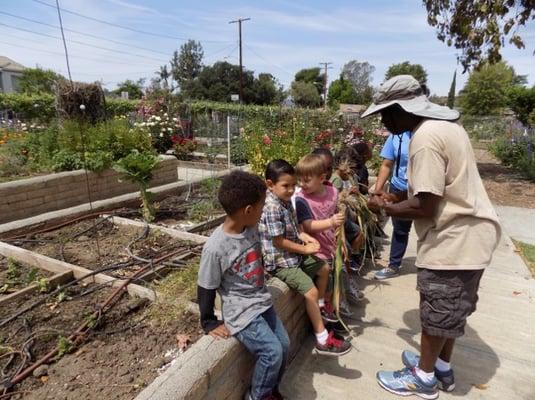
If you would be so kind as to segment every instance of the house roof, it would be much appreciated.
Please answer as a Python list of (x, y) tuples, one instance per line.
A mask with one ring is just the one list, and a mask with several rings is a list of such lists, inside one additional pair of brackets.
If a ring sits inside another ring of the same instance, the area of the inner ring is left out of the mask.
[(340, 104), (340, 112), (345, 113), (355, 113), (359, 114), (364, 111), (367, 107), (365, 105), (351, 104)]
[(25, 68), (24, 66), (14, 61), (9, 58), (4, 56), (0, 56), (0, 67), (1, 69), (15, 72), (23, 72)]

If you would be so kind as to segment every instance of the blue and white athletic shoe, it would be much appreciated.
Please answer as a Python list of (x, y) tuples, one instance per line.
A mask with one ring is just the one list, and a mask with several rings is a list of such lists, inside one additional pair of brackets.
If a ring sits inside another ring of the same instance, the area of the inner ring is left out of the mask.
[(394, 277), (399, 275), (400, 267), (391, 266), (387, 267), (386, 267), (375, 273), (374, 277), (378, 280), (382, 280)]
[[(454, 390), (455, 386), (453, 368), (448, 371), (440, 371), (435, 368), (434, 372), (436, 377), (438, 381), (438, 388), (443, 391), (450, 392)], [(420, 357), (415, 353), (406, 349), (402, 354), (402, 361), (405, 366), (409, 368), (413, 368), (418, 365)]]
[(376, 377), (378, 382), (381, 387), (390, 392), (398, 395), (405, 396), (415, 395), (424, 399), (428, 399), (430, 400), (437, 399), (439, 395), (436, 378), (434, 378), (431, 384), (424, 383), (416, 374), (414, 369), (405, 368), (398, 371), (378, 371)]

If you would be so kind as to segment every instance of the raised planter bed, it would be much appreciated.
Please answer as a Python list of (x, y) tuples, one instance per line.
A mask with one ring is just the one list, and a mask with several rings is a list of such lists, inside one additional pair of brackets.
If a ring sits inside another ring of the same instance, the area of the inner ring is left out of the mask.
[[(34, 399), (53, 398), (99, 399), (104, 398), (131, 399), (174, 361), (184, 350), (185, 345), (196, 341), (201, 334), (197, 315), (190, 312), (196, 280), (199, 246), (207, 239), (199, 235), (162, 228), (122, 218), (104, 216), (97, 220), (91, 219), (76, 221), (53, 230), (31, 233), (7, 243), (0, 242), (0, 261), (9, 257), (29, 269), (42, 268), (45, 274), (55, 273), (63, 279), (50, 286), (48, 294), (40, 291), (17, 292), (17, 296), (7, 303), (0, 301), (0, 322), (4, 347), (0, 347), (0, 360), (10, 358), (6, 348), (19, 352), (25, 346), (31, 346), (32, 352), (11, 361), (8, 372), (16, 385), (13, 389), (24, 393), (24, 398)], [(28, 367), (33, 368), (26, 377), (16, 380)], [(41, 358), (54, 351), (54, 355), (39, 365)], [(113, 270), (103, 270), (102, 266), (116, 265)], [(108, 304), (112, 292), (116, 297)], [(130, 244), (130, 252), (124, 250)], [(123, 296), (126, 290), (131, 296)], [(137, 265), (128, 265), (133, 260)]]
[[(85, 172), (84, 170), (79, 170), (46, 175), (0, 184), (0, 224), (20, 219), (27, 218), (44, 213), (85, 203), (91, 200), (96, 201), (124, 194), (138, 191), (137, 185), (126, 181), (120, 182), (120, 174), (113, 170), (106, 170), (100, 173)], [(178, 162), (174, 156), (162, 156), (162, 161), (154, 173), (154, 177), (150, 184), (150, 188), (178, 181)]]
[[(95, 284), (75, 284), (61, 292), (62, 301), (57, 295), (2, 328), (3, 342), (2, 349), (25, 350), (31, 352), (31, 359), (15, 356), (6, 372), (11, 375), (23, 366), (27, 366), (58, 346), (66, 354), (57, 355), (47, 363), (35, 369), (33, 373), (14, 387), (14, 391), (24, 393), (24, 399), (131, 399), (147, 385), (151, 383), (167, 365), (180, 354), (176, 335), (186, 335), (192, 344), (200, 337), (197, 316), (185, 312), (164, 324), (154, 317), (150, 301), (123, 296), (101, 319), (93, 316), (98, 307), (111, 293), (111, 289)], [(36, 294), (19, 299), (8, 306), (0, 306), (0, 320), (35, 302), (39, 298)], [(66, 340), (81, 324), (89, 320), (94, 326), (76, 349), (72, 344), (74, 340)], [(7, 361), (8, 355), (1, 360)], [(22, 398), (16, 395), (11, 398)]]
[[(12, 240), (11, 243), (24, 249), (67, 263), (92, 271), (103, 269), (102, 274), (115, 278), (124, 279), (134, 274), (145, 265), (146, 260), (155, 259), (163, 255), (174, 252), (178, 254), (169, 258), (164, 264), (166, 271), (175, 263), (177, 269), (188, 257), (192, 257), (200, 251), (199, 244), (204, 239), (190, 234), (177, 237), (174, 231), (166, 232), (141, 222), (134, 224), (125, 223), (122, 219), (114, 219), (110, 216), (85, 219), (64, 226), (57, 229), (29, 235), (21, 238)], [(146, 277), (139, 276), (136, 283), (143, 284)], [(196, 239), (197, 243), (189, 242), (189, 238)], [(159, 273), (163, 273), (163, 266)]]

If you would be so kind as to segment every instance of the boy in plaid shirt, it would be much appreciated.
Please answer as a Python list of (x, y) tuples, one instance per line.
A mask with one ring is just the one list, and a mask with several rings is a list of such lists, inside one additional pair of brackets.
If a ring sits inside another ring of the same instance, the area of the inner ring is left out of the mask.
[(325, 302), (324, 298), (328, 281), (329, 269), (328, 264), (312, 255), (321, 250), (318, 241), (299, 229), (296, 214), (291, 202), (297, 180), (294, 168), (284, 160), (273, 160), (266, 167), (265, 177), (268, 188), (262, 216), (259, 225), (259, 231), (261, 240), (265, 269), (304, 296), (305, 300), (307, 313), (312, 324), (317, 339), (316, 351), (321, 354), (337, 356), (350, 352), (351, 344), (334, 336), (334, 332), (327, 332), (323, 320), (334, 323), (338, 319), (324, 308)]

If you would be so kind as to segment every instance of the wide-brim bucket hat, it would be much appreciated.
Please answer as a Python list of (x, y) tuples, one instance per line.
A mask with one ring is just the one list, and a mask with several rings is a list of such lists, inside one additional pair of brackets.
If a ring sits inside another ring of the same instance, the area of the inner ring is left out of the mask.
[(384, 109), (394, 104), (398, 104), (407, 112), (419, 116), (427, 118), (453, 121), (458, 119), (460, 115), (458, 111), (431, 102), (425, 94), (423, 89), (418, 81), (410, 75), (398, 75), (381, 84), (377, 92), (373, 97), (373, 102), (361, 116), (363, 118), (379, 112)]

